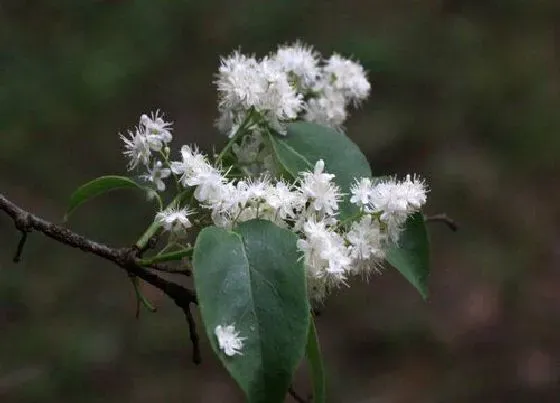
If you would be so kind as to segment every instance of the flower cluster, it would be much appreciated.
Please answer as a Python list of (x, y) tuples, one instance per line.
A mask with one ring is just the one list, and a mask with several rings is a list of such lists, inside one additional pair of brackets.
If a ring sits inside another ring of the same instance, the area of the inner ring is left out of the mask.
[(164, 191), (166, 187), (163, 179), (169, 177), (171, 173), (170, 169), (165, 167), (161, 161), (154, 157), (153, 153), (158, 153), (164, 157), (169, 153), (169, 149), (167, 145), (172, 141), (171, 127), (171, 123), (164, 121), (163, 116), (157, 111), (150, 116), (144, 114), (141, 116), (137, 127), (132, 131), (128, 130), (128, 138), (121, 134), (120, 136), (125, 145), (125, 151), (122, 153), (129, 159), (128, 170), (133, 170), (142, 164), (148, 172), (141, 177), (145, 180), (152, 183), (159, 192)]
[[(241, 222), (256, 218), (269, 220), (284, 228), (292, 229), (300, 238), (296, 246), (302, 251), (313, 299), (322, 299), (329, 288), (343, 284), (348, 277), (354, 274), (368, 273), (380, 265), (391, 242), (397, 242), (400, 231), (408, 215), (419, 210), (426, 200), (426, 191), (424, 183), (416, 178), (407, 177), (403, 182), (392, 180), (383, 181), (373, 185), (369, 178), (357, 179), (351, 190), (351, 202), (361, 207), (356, 220), (346, 224), (337, 219), (339, 204), (343, 196), (334, 181), (335, 176), (325, 172), (324, 160), (317, 161), (312, 172), (302, 172), (294, 183), (288, 183), (280, 179), (274, 180), (268, 176), (246, 179), (228, 179), (226, 172), (211, 164), (208, 157), (195, 148), (183, 145), (181, 152), (183, 161), (171, 162), (171, 170), (184, 188), (193, 188), (193, 194), (202, 215), (207, 211), (212, 225), (229, 229)], [(179, 210), (173, 208), (157, 214), (165, 230), (182, 231), (192, 226), (187, 216), (193, 212), (186, 208)]]
[(296, 41), (296, 44), (280, 46), (276, 52), (266, 56), (261, 60), (235, 52), (228, 57), (222, 59), (216, 81), (219, 94), (219, 104), (220, 118), (217, 126), (231, 137), (247, 118), (248, 111), (253, 110), (260, 114), (266, 124), (281, 134), (284, 133), (284, 123), (300, 118), (339, 129), (346, 119), (348, 106), (356, 106), (369, 96), (370, 84), (362, 66), (358, 63), (334, 53), (328, 60), (322, 60), (318, 52), (311, 47)]
[[(300, 237), (296, 247), (302, 252), (312, 299), (322, 299), (330, 288), (344, 284), (348, 277), (355, 274), (368, 274), (382, 263), (388, 246), (398, 241), (400, 232), (408, 216), (421, 208), (426, 201), (426, 188), (424, 183), (416, 177), (407, 176), (404, 181), (389, 179), (375, 183), (369, 178), (357, 178), (350, 189), (351, 195), (343, 195), (335, 181), (335, 175), (328, 173), (323, 160), (317, 160), (312, 171), (304, 171), (291, 183), (265, 175), (255, 177), (231, 178), (228, 171), (213, 162), (196, 147), (185, 145), (181, 149), (181, 161), (156, 161), (146, 168), (149, 173), (142, 176), (153, 182), (158, 190), (166, 189), (163, 180), (172, 176), (181, 188), (191, 192), (201, 219), (207, 218), (206, 223), (229, 229), (244, 221), (257, 218), (269, 220), (284, 228), (294, 231)], [(178, 235), (194, 227), (190, 217), (196, 211), (189, 206), (179, 207), (172, 204), (168, 209), (158, 212), (156, 218), (164, 230)], [(132, 148), (131, 144), (136, 144), (125, 138), (125, 155), (129, 157), (129, 167), (146, 156), (149, 163), (153, 149)], [(338, 216), (339, 206), (344, 196), (349, 196), (349, 201), (359, 207), (357, 216), (349, 221), (339, 221)], [(136, 142), (148, 141), (149, 137), (161, 135), (157, 130), (151, 131), (137, 129), (134, 138)], [(169, 124), (160, 122), (158, 128), (164, 127), (165, 133), (169, 133)], [(151, 123), (158, 120), (146, 120), (143, 115), (141, 122)]]
[[(231, 229), (241, 222), (257, 218), (268, 220), (295, 233), (298, 237), (297, 247), (301, 252), (307, 275), (310, 298), (321, 300), (331, 288), (343, 285), (351, 275), (367, 275), (380, 267), (390, 246), (397, 243), (405, 222), (410, 215), (420, 210), (426, 202), (426, 184), (416, 176), (406, 176), (402, 181), (392, 178), (376, 181), (371, 178), (357, 178), (345, 195), (323, 159), (313, 161), (313, 170), (301, 172), (290, 181), (277, 177), (277, 161), (265, 132), (272, 130), (281, 136), (287, 122), (300, 119), (340, 128), (347, 116), (347, 108), (357, 105), (369, 95), (370, 85), (361, 65), (336, 54), (325, 60), (310, 47), (298, 42), (289, 46), (284, 46), (260, 60), (237, 52), (222, 60), (216, 80), (219, 94), (219, 127), (231, 137), (226, 149), (230, 158), (226, 169), (222, 154), (214, 158), (204, 154), (195, 146), (184, 145), (180, 150), (180, 158), (174, 161), (168, 144), (172, 141), (171, 126), (159, 113), (141, 116), (138, 126), (126, 136), (122, 136), (129, 169), (143, 168), (140, 178), (152, 184), (151, 195), (166, 190), (166, 181), (174, 181), (179, 194), (169, 206), (156, 214), (155, 221), (177, 241), (183, 234), (196, 232), (208, 225)], [(343, 199), (354, 205), (355, 214), (349, 217), (340, 213)], [(225, 328), (216, 330), (222, 335)]]
[(218, 109), (220, 114), (217, 124), (219, 129), (230, 137), (234, 136), (241, 129), (247, 129), (250, 133), (234, 150), (239, 160), (250, 166), (249, 172), (260, 173), (268, 169), (271, 151), (263, 139), (263, 131), (272, 130), (280, 134), (285, 134), (287, 123), (300, 119), (312, 122), (340, 130), (348, 115), (349, 106), (357, 106), (369, 96), (370, 85), (363, 67), (358, 63), (336, 54), (325, 60), (311, 47), (297, 42), (293, 44), (280, 46), (275, 53), (270, 54), (259, 60), (253, 55), (247, 56), (237, 51), (226, 58), (222, 58), (216, 80), (219, 97)]

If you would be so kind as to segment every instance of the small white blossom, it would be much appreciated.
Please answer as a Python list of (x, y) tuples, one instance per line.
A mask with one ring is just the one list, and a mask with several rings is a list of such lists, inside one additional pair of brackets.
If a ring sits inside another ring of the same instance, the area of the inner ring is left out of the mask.
[(303, 227), (305, 238), (297, 240), (297, 246), (304, 254), (304, 261), (309, 274), (313, 277), (323, 277), (326, 281), (335, 285), (343, 283), (346, 277), (346, 273), (351, 263), (348, 251), (344, 244), (344, 239), (337, 233), (327, 228), (324, 221), (319, 221), (307, 220)]
[(221, 325), (216, 326), (214, 332), (216, 336), (218, 341), (218, 345), (221, 351), (227, 356), (242, 355), (243, 342), (248, 338), (244, 337), (241, 337), (239, 332), (235, 328), (235, 324), (223, 326)]
[(353, 222), (350, 231), (346, 234), (346, 238), (350, 244), (350, 256), (354, 259), (364, 261), (374, 258), (380, 260), (385, 257), (384, 243), (385, 237), (382, 232), (378, 221), (370, 216), (372, 215), (364, 215), (359, 221)]
[(217, 77), (216, 82), (219, 95), (219, 108), (229, 110), (243, 109), (247, 110), (252, 106), (257, 104), (262, 94), (262, 81), (259, 76), (257, 60), (252, 56), (248, 57), (237, 51), (226, 58), (222, 58)]
[(362, 66), (358, 63), (345, 58), (335, 53), (329, 59), (324, 67), (324, 72), (329, 76), (329, 80), (335, 89), (342, 92), (344, 96), (355, 105), (367, 98), (371, 87)]
[(303, 98), (302, 94), (298, 94), (294, 88), (289, 83), (287, 74), (283, 71), (279, 69), (277, 64), (270, 60), (265, 58), (259, 65), (259, 74), (263, 82), (263, 90), (258, 102), (255, 106), (256, 110), (262, 113), (267, 119), (269, 124), (281, 134), (286, 133), (281, 122), (292, 120), (296, 118), (298, 113), (303, 107)]
[(291, 187), (282, 181), (278, 181), (274, 186), (270, 186), (266, 195), (265, 196), (266, 202), (273, 210), (277, 212), (279, 218), (283, 220), (290, 219), (295, 219), (297, 212), (301, 211), (305, 205), (306, 199), (305, 197), (298, 189)]
[(125, 145), (125, 151), (122, 153), (130, 160), (127, 167), (129, 171), (134, 169), (141, 163), (148, 166), (151, 155), (151, 149), (146, 137), (136, 128), (135, 132), (127, 131), (130, 138), (126, 138), (123, 134), (119, 135)]
[(337, 129), (340, 129), (347, 117), (345, 99), (342, 93), (334, 90), (329, 86), (323, 86), (319, 93), (318, 97), (309, 99), (305, 107), (305, 112), (304, 119), (308, 121), (323, 125)]
[(221, 115), (217, 125), (231, 136), (236, 131), (232, 128), (241, 120), (240, 116), (244, 117), (248, 110), (253, 109), (260, 113), (271, 127), (280, 132), (284, 132), (283, 123), (296, 118), (298, 113), (303, 107), (303, 95), (297, 93), (290, 83), (287, 75), (274, 60), (268, 58), (258, 61), (253, 57), (248, 57), (235, 51), (230, 57), (222, 59), (216, 82), (219, 95), (219, 108)]
[(341, 198), (340, 188), (335, 184), (332, 181), (335, 175), (326, 173), (323, 172), (325, 166), (324, 161), (321, 159), (316, 162), (313, 173), (309, 172), (305, 172), (301, 173), (302, 178), (300, 188), (303, 195), (310, 199), (312, 206), (315, 211), (322, 212), (329, 215), (333, 215), (338, 208), (338, 203)]
[(262, 178), (242, 180), (237, 183), (237, 187), (238, 195), (237, 199), (242, 206), (243, 206), (252, 201), (255, 205), (263, 201), (270, 185), (268, 178), (264, 177), (260, 177)]
[(370, 197), (370, 202), (374, 212), (382, 212), (381, 219), (383, 220), (386, 215), (397, 214), (403, 213), (408, 214), (417, 211), (426, 201), (426, 188), (424, 182), (416, 177), (411, 178), (408, 174), (403, 182), (398, 182), (394, 180), (382, 181), (373, 187)]
[(366, 177), (359, 179), (355, 179), (355, 181), (352, 185), (350, 189), (352, 195), (349, 202), (359, 205), (368, 205), (372, 191), (372, 183), (370, 179)]
[(192, 227), (192, 224), (188, 217), (194, 212), (186, 208), (178, 209), (180, 208), (167, 208), (169, 209), (156, 213), (156, 221), (160, 222), (166, 231), (178, 232)]
[(143, 128), (146, 138), (152, 150), (160, 152), (164, 145), (172, 141), (171, 128), (171, 123), (163, 121), (163, 115), (160, 116), (158, 110), (149, 117), (144, 113), (140, 118), (140, 127)]
[(223, 186), (227, 183), (227, 179), (217, 170), (210, 171), (199, 174), (192, 182), (194, 185), (198, 185), (195, 190), (194, 195), (195, 199), (207, 205), (213, 205), (217, 199), (220, 201), (224, 199), (223, 192), (226, 188)]
[(298, 83), (304, 89), (312, 87), (320, 74), (320, 71), (318, 66), (319, 56), (317, 52), (315, 52), (311, 46), (307, 46), (298, 41), (291, 45), (280, 46), (277, 51), (272, 57), (274, 60), (284, 72), (293, 74), (298, 79)]
[(163, 180), (164, 179), (170, 176), (171, 172), (169, 168), (164, 167), (161, 161), (157, 161), (153, 163), (153, 167), (148, 169), (148, 175), (142, 175), (142, 178), (148, 181), (153, 183), (156, 187), (157, 191), (161, 192), (165, 190), (166, 186)]
[(227, 178), (216, 168), (208, 163), (206, 156), (200, 153), (198, 149), (186, 145), (181, 148), (182, 162), (171, 162), (171, 169), (174, 174), (181, 175), (180, 182), (186, 187), (196, 187), (194, 194), (195, 199), (207, 206), (222, 198), (221, 194), (223, 187), (227, 182)]
[(416, 177), (411, 178), (408, 174), (403, 182), (398, 182), (394, 180), (389, 180), (381, 182), (374, 186), (371, 193), (369, 209), (373, 212), (380, 213), (380, 220), (386, 224), (389, 237), (396, 243), (400, 232), (400, 228), (404, 223), (409, 215), (419, 210), (426, 201), (426, 187), (423, 181)]

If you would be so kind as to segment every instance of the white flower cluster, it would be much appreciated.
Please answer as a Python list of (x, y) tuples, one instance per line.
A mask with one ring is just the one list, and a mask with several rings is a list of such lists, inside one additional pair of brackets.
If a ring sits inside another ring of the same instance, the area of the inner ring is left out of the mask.
[[(356, 178), (349, 195), (344, 195), (323, 160), (316, 161), (312, 171), (302, 172), (291, 182), (276, 178), (276, 162), (270, 143), (265, 135), (271, 129), (282, 135), (286, 123), (299, 119), (339, 128), (345, 120), (349, 106), (356, 106), (369, 95), (370, 85), (360, 64), (335, 54), (325, 60), (310, 47), (297, 42), (292, 45), (279, 47), (277, 51), (260, 60), (237, 52), (222, 60), (217, 79), (220, 112), (219, 127), (231, 136), (238, 134), (227, 146), (236, 160), (230, 169), (222, 168), (222, 154), (213, 160), (193, 146), (183, 145), (179, 162), (170, 160), (171, 125), (157, 112), (150, 117), (142, 114), (138, 126), (126, 136), (121, 135), (125, 147), (124, 154), (128, 159), (128, 170), (143, 168), (141, 178), (153, 184), (150, 195), (166, 190), (166, 180), (173, 180), (181, 196), (154, 217), (157, 223), (177, 241), (181, 239), (179, 235), (210, 225), (231, 229), (241, 222), (257, 218), (269, 220), (298, 234), (297, 248), (302, 252), (311, 298), (321, 300), (330, 288), (344, 284), (349, 276), (360, 274), (366, 275), (380, 266), (390, 245), (397, 242), (405, 222), (412, 213), (419, 211), (426, 201), (426, 186), (419, 178), (408, 176), (402, 181), (391, 179), (374, 181), (370, 178)], [(344, 198), (357, 206), (355, 216), (339, 218), (339, 207)], [(185, 204), (186, 197), (194, 208)], [(196, 210), (197, 218), (191, 220)]]
[[(269, 135), (274, 134), (285, 135), (287, 123), (300, 119), (340, 130), (348, 115), (348, 108), (357, 106), (369, 96), (370, 84), (361, 64), (335, 54), (324, 60), (312, 47), (297, 43), (285, 46), (259, 60), (236, 52), (222, 60), (216, 80), (219, 96), (219, 129), (230, 137), (230, 141), (219, 155), (212, 157), (205, 155), (195, 146), (183, 145), (180, 150), (180, 160), (173, 161), (169, 145), (172, 140), (171, 123), (165, 121), (159, 112), (141, 116), (137, 127), (126, 136), (120, 135), (124, 143), (123, 153), (128, 160), (127, 170), (141, 169), (140, 178), (149, 183), (148, 195), (158, 200), (161, 210), (155, 214), (153, 229), (163, 229), (169, 237), (167, 245), (160, 251), (186, 247), (187, 235), (196, 235), (203, 227), (212, 225), (231, 230), (242, 222), (254, 219), (268, 220), (297, 235), (296, 246), (306, 273), (309, 299), (321, 302), (331, 289), (345, 285), (349, 277), (357, 275), (367, 276), (381, 267), (389, 248), (398, 242), (406, 220), (426, 203), (427, 187), (419, 177), (407, 175), (402, 181), (395, 179), (355, 178), (348, 194), (344, 194), (322, 159), (315, 161), (312, 170), (301, 172), (290, 182), (278, 175), (279, 166)], [(214, 328), (218, 349), (228, 357), (242, 355), (247, 338), (242, 335), (230, 319)], [(164, 209), (160, 192), (166, 191), (166, 181), (172, 181), (178, 192), (173, 201)], [(343, 202), (348, 201), (354, 208), (349, 210)]]
[(253, 55), (249, 56), (236, 52), (226, 58), (222, 58), (216, 80), (219, 97), (218, 109), (220, 114), (217, 125), (221, 131), (231, 137), (241, 129), (247, 129), (250, 133), (233, 150), (240, 162), (248, 166), (248, 173), (256, 174), (266, 172), (270, 166), (271, 147), (263, 140), (263, 132), (271, 129), (280, 134), (285, 134), (285, 125), (297, 119), (305, 120), (340, 130), (348, 115), (348, 107), (357, 105), (368, 97), (370, 90), (370, 85), (363, 67), (358, 63), (336, 54), (325, 60), (312, 47), (297, 42), (293, 44), (280, 46), (275, 53), (270, 54), (259, 60)]
[(125, 145), (125, 151), (122, 153), (129, 159), (128, 170), (133, 170), (141, 164), (146, 168), (147, 173), (141, 176), (143, 179), (153, 183), (158, 192), (164, 191), (166, 187), (163, 180), (171, 175), (171, 170), (163, 165), (163, 162), (154, 157), (153, 153), (158, 153), (164, 157), (169, 154), (169, 149), (167, 145), (172, 141), (171, 127), (171, 123), (164, 121), (162, 116), (157, 111), (150, 116), (144, 114), (141, 116), (137, 127), (132, 131), (128, 130), (128, 138), (121, 134), (120, 137), (123, 141)]
[[(311, 298), (322, 299), (330, 288), (341, 285), (351, 275), (368, 273), (380, 266), (389, 245), (397, 242), (404, 223), (409, 215), (419, 210), (426, 203), (426, 188), (423, 182), (416, 177), (407, 176), (403, 182), (390, 179), (375, 183), (369, 178), (357, 178), (351, 188), (350, 202), (358, 206), (358, 214), (347, 221), (338, 219), (339, 206), (344, 196), (334, 181), (335, 175), (326, 172), (324, 160), (317, 161), (312, 172), (301, 172), (293, 183), (273, 178), (268, 174), (242, 178), (228, 178), (229, 171), (224, 170), (196, 148), (186, 145), (181, 147), (181, 161), (168, 161), (170, 151), (165, 149), (171, 139), (170, 126), (156, 113), (152, 118), (142, 115), (139, 126), (128, 138), (121, 136), (126, 145), (124, 153), (129, 159), (129, 170), (142, 164), (148, 172), (141, 177), (153, 183), (159, 192), (165, 189), (164, 179), (173, 178), (181, 189), (191, 192), (201, 218), (206, 217), (208, 224), (230, 229), (241, 222), (257, 218), (269, 220), (284, 228), (294, 231), (299, 237), (297, 247), (303, 254)], [(175, 235), (181, 235), (194, 226), (189, 217), (196, 211), (185, 206), (172, 205), (165, 210), (158, 212), (155, 218), (163, 229)], [(154, 157), (158, 151), (163, 161)], [(302, 81), (307, 78), (302, 74)]]
[[(426, 187), (419, 179), (407, 177), (403, 182), (388, 180), (373, 185), (369, 178), (360, 178), (351, 189), (352, 194), (351, 201), (360, 207), (359, 218), (346, 226), (336, 218), (342, 196), (339, 188), (333, 181), (334, 175), (324, 172), (325, 166), (322, 160), (317, 161), (313, 172), (302, 172), (293, 185), (280, 180), (274, 181), (267, 176), (251, 179), (229, 180), (226, 174), (209, 162), (207, 157), (194, 148), (182, 146), (182, 161), (170, 163), (172, 172), (180, 176), (180, 182), (185, 188), (194, 187), (194, 197), (202, 209), (210, 210), (210, 216), (214, 225), (230, 229), (240, 222), (256, 218), (269, 220), (284, 228), (290, 229), (300, 236), (297, 246), (303, 253), (312, 296), (320, 300), (330, 287), (342, 284), (349, 275), (367, 273), (378, 266), (385, 256), (385, 250), (391, 242), (397, 242), (402, 226), (410, 214), (419, 210), (426, 200)], [(179, 213), (174, 209), (161, 214), (161, 221), (167, 225), (166, 229), (174, 228), (175, 221), (178, 229), (188, 228), (190, 223), (186, 217), (190, 212), (184, 209)]]
[(312, 47), (297, 42), (291, 45), (280, 46), (276, 52), (266, 56), (261, 60), (235, 52), (227, 58), (222, 58), (216, 81), (219, 95), (219, 106), (220, 116), (217, 127), (232, 137), (246, 119), (249, 111), (254, 110), (265, 123), (280, 134), (284, 133), (284, 123), (300, 118), (335, 128), (340, 128), (348, 116), (347, 110), (350, 105), (356, 106), (369, 96), (370, 85), (363, 67), (358, 63), (334, 53), (328, 60), (322, 60), (318, 52), (314, 51)]

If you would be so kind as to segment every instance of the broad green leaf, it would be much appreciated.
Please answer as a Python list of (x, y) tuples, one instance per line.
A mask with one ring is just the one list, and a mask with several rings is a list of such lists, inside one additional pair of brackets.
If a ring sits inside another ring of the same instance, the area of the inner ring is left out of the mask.
[(405, 225), (405, 229), (400, 237), (398, 246), (392, 247), (388, 252), (387, 257), (387, 261), (399, 271), (420, 293), (425, 300), (428, 296), (427, 280), (429, 275), (429, 241), (423, 214), (419, 212), (410, 216)]
[(142, 187), (128, 177), (118, 176), (101, 176), (79, 187), (71, 196), (68, 209), (64, 219), (66, 220), (73, 211), (79, 206), (89, 200), (97, 196), (112, 190), (127, 188), (133, 188), (142, 189)]
[(310, 320), (306, 351), (306, 355), (310, 366), (313, 386), (313, 403), (324, 403), (326, 400), (326, 391), (325, 376), (321, 352), (316, 330), (313, 319)]
[[(309, 323), (309, 310), (303, 265), (296, 247), (297, 236), (292, 232), (278, 227), (270, 221), (253, 220), (242, 223), (233, 232), (211, 226), (203, 229), (197, 238), (193, 255), (194, 279), (204, 326), (212, 347), (224, 365), (243, 390), (251, 403), (268, 403), (283, 402), (296, 367), (304, 355)], [(215, 332), (217, 325), (234, 325), (241, 337), (246, 337), (242, 350), (242, 355), (227, 356), (220, 349)]]
[[(343, 193), (349, 194), (351, 185), (355, 178), (372, 176), (368, 161), (356, 144), (351, 141), (347, 136), (333, 129), (307, 122), (296, 122), (288, 125), (286, 136), (271, 135), (274, 151), (278, 160), (286, 170), (295, 178), (299, 172), (306, 170), (312, 170), (315, 164), (319, 159), (323, 159), (325, 163), (325, 170), (329, 173), (335, 174), (334, 180), (340, 187)], [(340, 218), (343, 219), (355, 214), (358, 208), (349, 202), (349, 197), (345, 197), (340, 206)]]
[(314, 167), (313, 163), (307, 159), (304, 155), (298, 153), (295, 149), (280, 138), (274, 136), (272, 142), (274, 151), (283, 167), (294, 177), (300, 172), (305, 171), (312, 171)]

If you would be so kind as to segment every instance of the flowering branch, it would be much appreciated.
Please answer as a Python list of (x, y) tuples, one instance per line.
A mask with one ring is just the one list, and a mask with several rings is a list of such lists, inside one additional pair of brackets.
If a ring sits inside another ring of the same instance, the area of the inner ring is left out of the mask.
[[(136, 247), (124, 248), (113, 248), (86, 238), (68, 229), (45, 220), (23, 209), (0, 194), (0, 209), (12, 218), (17, 229), (23, 233), (20, 241), (13, 262), (20, 262), (27, 234), (33, 231), (41, 232), (46, 236), (68, 246), (88, 252), (110, 261), (126, 271), (129, 275), (138, 277), (160, 290), (172, 300), (185, 314), (189, 324), (189, 329), (193, 346), (193, 362), (200, 363), (200, 351), (198, 337), (195, 324), (190, 311), (190, 305), (198, 303), (195, 292), (188, 288), (167, 280), (148, 270), (142, 263), (141, 257), (142, 251)], [(151, 263), (148, 268), (164, 272), (170, 272), (170, 269), (163, 265), (156, 263)], [(184, 270), (181, 274), (187, 274)]]
[[(120, 136), (124, 143), (123, 155), (128, 159), (128, 171), (135, 171), (135, 178), (111, 175), (97, 178), (79, 187), (72, 195), (68, 214), (86, 201), (110, 190), (125, 188), (141, 189), (159, 208), (142, 237), (130, 248), (110, 248), (31, 214), (0, 195), (0, 210), (7, 212), (22, 235), (13, 261), (19, 261), (29, 232), (36, 230), (59, 242), (102, 257), (125, 269), (134, 287), (137, 304), (155, 310), (137, 288), (140, 278), (166, 293), (185, 314), (193, 347), (193, 362), (200, 363), (199, 338), (190, 306), (199, 302), (204, 330), (215, 353), (252, 402), (282, 403), (288, 393), (298, 402), (308, 402), (289, 386), (304, 351), (313, 375), (313, 402), (325, 403), (324, 369), (310, 307), (322, 302), (334, 288), (347, 285), (348, 278), (376, 272), (388, 261), (425, 297), (429, 270), (429, 244), (424, 221), (443, 221), (454, 230), (457, 225), (444, 215), (425, 217), (422, 213), (429, 189), (418, 175), (406, 175), (401, 181), (396, 177), (376, 177), (363, 153), (344, 133), (343, 125), (351, 108), (356, 107), (369, 96), (371, 85), (361, 64), (333, 53), (327, 60), (310, 47), (297, 42), (260, 58), (235, 52), (221, 61), (215, 82), (219, 93), (217, 128), (230, 139), (218, 154), (207, 155), (194, 145), (182, 145), (179, 160), (171, 147), (173, 127), (160, 112), (141, 115), (137, 127)], [(163, 278), (157, 272), (193, 276), (196, 292)], [(164, 192), (169, 185), (177, 190), (170, 201)], [(181, 263), (179, 270), (166, 265), (172, 261)], [(143, 256), (148, 249), (155, 253)]]

